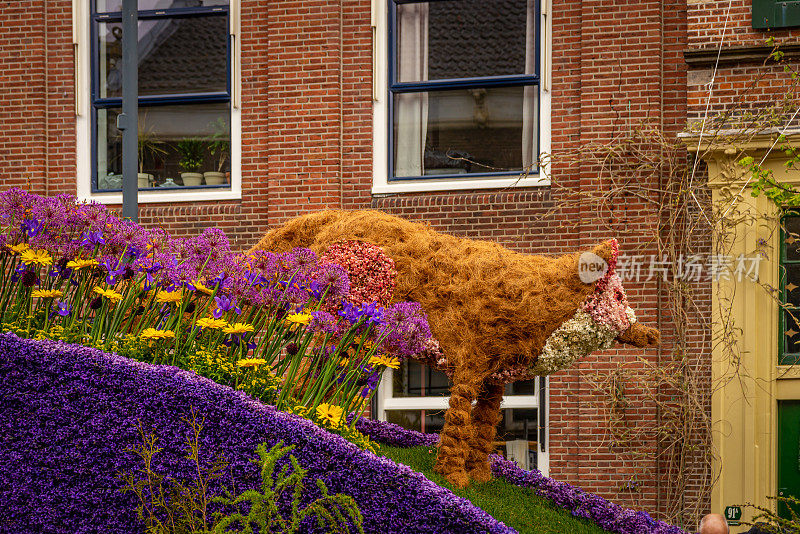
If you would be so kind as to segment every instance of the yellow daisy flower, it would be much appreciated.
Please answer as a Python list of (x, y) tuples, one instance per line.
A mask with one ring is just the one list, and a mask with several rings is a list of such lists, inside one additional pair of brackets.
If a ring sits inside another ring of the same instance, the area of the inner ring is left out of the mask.
[(110, 289), (104, 289), (98, 286), (93, 287), (93, 292), (110, 300), (114, 302), (118, 302), (118, 301), (122, 300), (123, 296), (122, 294)]
[(370, 357), (369, 364), (376, 366), (383, 366), (394, 369), (399, 369), (401, 363), (400, 359), (384, 355), (377, 355), (377, 354)]
[(286, 315), (286, 321), (291, 324), (299, 324), (306, 325), (310, 323), (313, 318), (313, 316), (309, 314), (303, 313), (297, 313), (293, 314)]
[(174, 331), (168, 330), (159, 330), (152, 328), (147, 328), (140, 334), (140, 338), (153, 340), (160, 339), (171, 339), (175, 337)]
[(181, 301), (183, 297), (182, 291), (178, 290), (173, 292), (165, 291), (159, 291), (156, 295), (156, 301), (159, 303), (176, 303)]
[(258, 358), (245, 358), (247, 359), (242, 359), (237, 362), (237, 364), (240, 368), (244, 368), (253, 367), (258, 368), (259, 366), (267, 364), (266, 360)]
[(53, 259), (46, 250), (40, 250), (36, 251), (29, 249), (23, 252), (21, 256), (22, 261), (27, 265), (34, 265), (47, 266), (52, 265)]
[(20, 254), (24, 252), (30, 248), (28, 244), (24, 243), (21, 243), (17, 245), (6, 245), (7, 249), (14, 254)]
[(212, 295), (214, 290), (206, 286), (201, 282), (197, 280), (193, 282), (194, 288), (195, 286), (196, 291), (201, 292), (207, 295)]
[(67, 268), (78, 270), (88, 267), (93, 267), (99, 265), (98, 261), (94, 259), (76, 259), (67, 263)]
[(236, 323), (223, 328), (223, 332), (227, 334), (242, 334), (255, 331), (253, 325), (242, 323)]
[(32, 298), (54, 298), (61, 297), (63, 294), (60, 290), (33, 290), (31, 294)]
[(205, 317), (197, 320), (196, 325), (202, 328), (220, 329), (229, 326), (225, 320), (221, 319), (216, 319), (212, 317)]
[(322, 403), (316, 409), (317, 416), (320, 422), (327, 424), (336, 429), (341, 424), (343, 413), (343, 409), (339, 406)]

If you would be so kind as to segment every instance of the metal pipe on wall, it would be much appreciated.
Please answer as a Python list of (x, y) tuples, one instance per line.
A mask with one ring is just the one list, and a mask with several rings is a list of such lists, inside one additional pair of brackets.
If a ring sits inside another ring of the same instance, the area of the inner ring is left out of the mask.
[(122, 151), (123, 190), (122, 211), (123, 218), (128, 218), (134, 221), (138, 221), (138, 55), (137, 51), (138, 43), (138, 9), (137, 0), (123, 0), (122, 21), (122, 67), (123, 73), (122, 96), (122, 112), (117, 118), (117, 128), (123, 132)]

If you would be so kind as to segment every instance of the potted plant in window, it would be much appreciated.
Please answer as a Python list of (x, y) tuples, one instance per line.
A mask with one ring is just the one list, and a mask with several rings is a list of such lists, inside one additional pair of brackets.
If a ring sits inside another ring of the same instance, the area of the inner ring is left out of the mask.
[(166, 154), (166, 150), (164, 147), (165, 142), (157, 140), (151, 129), (147, 131), (140, 130), (138, 136), (138, 160), (139, 164), (138, 181), (138, 188), (149, 188), (153, 180), (153, 175), (143, 172), (146, 158), (156, 159)]
[(229, 128), (227, 122), (222, 118), (220, 118), (210, 124), (214, 132), (209, 138), (209, 151), (214, 159), (216, 171), (209, 171), (204, 173), (205, 183), (208, 185), (217, 185), (226, 183), (226, 176), (223, 170), (230, 155)]
[(176, 147), (180, 155), (179, 166), (184, 172), (181, 173), (181, 178), (184, 186), (194, 186), (201, 185), (203, 175), (198, 172), (203, 164), (205, 153), (205, 146), (202, 140), (195, 138), (188, 138), (180, 141)]

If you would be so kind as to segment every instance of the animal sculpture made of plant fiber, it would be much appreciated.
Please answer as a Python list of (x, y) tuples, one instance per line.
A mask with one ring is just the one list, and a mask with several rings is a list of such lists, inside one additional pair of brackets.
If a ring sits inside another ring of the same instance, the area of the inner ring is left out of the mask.
[(471, 240), (439, 233), (427, 226), (374, 210), (349, 211), (329, 210), (301, 216), (267, 233), (253, 250), (285, 251), (304, 246), (321, 253), (332, 243), (357, 240), (379, 245), (394, 262), (398, 272), (394, 300), (418, 301), (427, 314), (431, 329), (442, 351), (418, 356), (421, 360), (447, 373), (452, 382), (449, 408), (439, 442), (436, 469), (455, 485), (463, 488), (470, 480), (485, 481), (492, 477), (487, 457), (492, 451), (505, 383), (545, 375), (569, 366), (579, 357), (597, 349), (610, 347), (616, 341), (642, 347), (658, 345), (660, 332), (636, 322), (614, 269), (618, 252), (616, 241), (610, 240), (595, 246), (591, 252), (606, 262), (608, 269), (600, 279), (585, 284), (578, 273), (580, 253), (551, 257), (517, 253), (492, 242)]

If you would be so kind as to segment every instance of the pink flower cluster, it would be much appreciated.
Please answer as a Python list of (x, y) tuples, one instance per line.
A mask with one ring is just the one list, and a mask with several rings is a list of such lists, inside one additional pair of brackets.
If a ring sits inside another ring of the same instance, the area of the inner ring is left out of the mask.
[(615, 272), (619, 253), (619, 248), (616, 239), (611, 239), (612, 254), (608, 262), (608, 268), (604, 276), (597, 282), (594, 293), (587, 298), (583, 305), (583, 310), (590, 314), (593, 320), (602, 324), (618, 332), (622, 332), (628, 329), (633, 321), (628, 312), (629, 308), (626, 294), (622, 285), (621, 277)]
[(583, 305), (583, 310), (590, 314), (593, 320), (618, 332), (623, 332), (631, 326), (631, 318), (628, 313), (629, 308), (627, 298), (620, 277), (609, 268), (610, 276), (604, 277), (597, 285), (593, 294), (589, 296)]
[(358, 305), (375, 301), (381, 305), (386, 305), (390, 302), (396, 283), (396, 277), (397, 273), (394, 261), (385, 254), (381, 248), (373, 244), (360, 241), (347, 241), (332, 244), (320, 258), (323, 264), (330, 263), (339, 265), (347, 272), (350, 283), (350, 293), (348, 299), (352, 304)]

